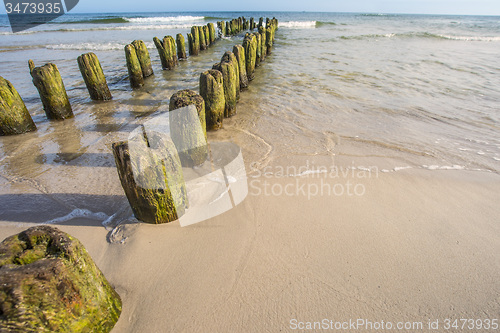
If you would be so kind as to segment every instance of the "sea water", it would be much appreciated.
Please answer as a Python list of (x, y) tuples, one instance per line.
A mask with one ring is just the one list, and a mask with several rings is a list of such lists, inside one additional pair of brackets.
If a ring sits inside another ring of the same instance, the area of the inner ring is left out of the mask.
[[(271, 161), (282, 156), (352, 155), (390, 159), (392, 164), (385, 168), (395, 171), (413, 167), (434, 170), (474, 170), (481, 172), (500, 173), (500, 17), (366, 14), (348, 13), (222, 12), (187, 12), (183, 13), (139, 13), (67, 14), (50, 23), (15, 34), (11, 33), (6, 15), (0, 16), (0, 75), (13, 83), (25, 102), (38, 127), (37, 132), (19, 136), (0, 138), (0, 174), (4, 182), (16, 179), (33, 179), (47, 171), (79, 159), (86, 161), (89, 167), (112, 167), (114, 163), (109, 143), (101, 153), (88, 154), (92, 147), (104, 139), (112, 141), (133, 130), (136, 120), (168, 109), (169, 96), (181, 89), (198, 90), (199, 74), (208, 69), (236, 44), (242, 44), (244, 31), (237, 36), (224, 38), (198, 56), (189, 58), (172, 71), (163, 71), (152, 38), (182, 33), (186, 39), (191, 26), (240, 17), (275, 17), (280, 21), (273, 52), (257, 70), (256, 78), (242, 95), (237, 115), (226, 122), (223, 132), (209, 135), (211, 139), (235, 139), (241, 144), (247, 161), (258, 160)], [(39, 66), (52, 61), (60, 69), (76, 118), (61, 123), (46, 120), (38, 94), (31, 81), (27, 63), (30, 58)], [(75, 58), (85, 52), (95, 52), (99, 58), (114, 99), (106, 103), (90, 101)], [(147, 80), (143, 88), (133, 91), (129, 84), (123, 47), (137, 38), (144, 40), (150, 52), (155, 75)], [(249, 139), (236, 138), (236, 133)]]

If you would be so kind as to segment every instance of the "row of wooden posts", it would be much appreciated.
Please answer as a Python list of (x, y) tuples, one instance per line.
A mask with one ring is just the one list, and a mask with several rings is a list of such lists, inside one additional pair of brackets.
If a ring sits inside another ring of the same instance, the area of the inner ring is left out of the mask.
[[(56, 65), (52, 63), (37, 67), (32, 60), (29, 60), (29, 67), (33, 82), (39, 93), (47, 118), (51, 120), (62, 120), (73, 117), (73, 113), (62, 78)], [(12, 84), (7, 80), (0, 76), (0, 136), (20, 134), (36, 130), (36, 126), (31, 117), (22, 99)], [(112, 99), (100, 62), (94, 53), (87, 53), (77, 57), (79, 68), (92, 100), (99, 100), (104, 101)], [(130, 83), (133, 88), (141, 87), (144, 83), (144, 79), (153, 74), (149, 52), (144, 42), (138, 39), (125, 47), (125, 52)], [(178, 60), (187, 59), (184, 36), (178, 33), (175, 40), (169, 35), (160, 40), (156, 36), (153, 40), (158, 51), (163, 69), (172, 69), (178, 64)], [(189, 50), (189, 55), (197, 55), (215, 42), (216, 38), (215, 26), (212, 22), (204, 26), (193, 26), (188, 34)], [(217, 22), (219, 37), (237, 34), (246, 28), (251, 29), (257, 28), (252, 17), (249, 22), (243, 17), (226, 22)], [(259, 22), (259, 30), (263, 25), (263, 17)]]
[[(156, 158), (144, 151), (144, 156), (131, 156), (129, 143), (125, 141), (114, 143), (112, 147), (118, 173), (122, 186), (136, 218), (141, 221), (154, 224), (166, 223), (176, 220), (182, 216), (189, 205), (183, 175), (182, 167), (194, 167), (205, 163), (209, 155), (209, 149), (206, 140), (206, 131), (220, 129), (223, 123), (223, 119), (234, 115), (241, 90), (246, 88), (254, 78), (255, 68), (271, 53), (278, 23), (276, 19), (268, 20), (265, 25), (260, 25), (257, 33), (246, 33), (242, 45), (235, 45), (232, 51), (225, 52), (220, 61), (211, 69), (201, 73), (199, 83), (199, 93), (188, 89), (176, 92), (170, 97), (169, 112), (194, 104), (204, 134), (197, 133), (195, 129), (189, 126), (191, 120), (176, 112), (169, 113), (171, 140), (152, 134), (140, 133), (140, 139), (149, 142), (161, 142), (161, 145), (155, 144), (157, 151)], [(157, 184), (163, 182), (156, 179), (167, 176), (168, 188), (158, 188), (154, 186), (144, 186), (144, 184)], [(138, 176), (132, 170), (138, 170), (138, 165), (148, 172)], [(186, 143), (195, 148), (183, 151)], [(229, 23), (230, 27), (238, 23)]]

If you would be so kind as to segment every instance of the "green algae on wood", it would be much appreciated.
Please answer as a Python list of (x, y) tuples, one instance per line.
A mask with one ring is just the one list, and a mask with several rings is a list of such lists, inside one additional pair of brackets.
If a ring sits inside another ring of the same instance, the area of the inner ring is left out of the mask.
[(204, 99), (205, 103), (206, 120), (207, 130), (217, 130), (222, 128), (225, 108), (225, 101), (223, 81), (223, 77), (220, 71), (214, 69), (203, 72), (200, 76), (199, 88), (200, 94)]
[(200, 50), (206, 50), (207, 48), (206, 40), (204, 30), (202, 26), (197, 26), (199, 36), (199, 40)]
[[(192, 167), (200, 165), (206, 161), (208, 153), (206, 127), (205, 108), (205, 103), (203, 98), (193, 90), (186, 89), (174, 93), (170, 99), (169, 108), (169, 115), (170, 133), (173, 141), (177, 149), (182, 166), (187, 167)], [(192, 105), (196, 108), (196, 112), (200, 125), (193, 123), (190, 112), (176, 112), (175, 110), (186, 107)], [(198, 132), (201, 127), (202, 133)]]
[(245, 52), (242, 45), (235, 45), (233, 48), (233, 52), (237, 60), (239, 72), (240, 89), (243, 89), (248, 87), (248, 79), (246, 69)]
[(37, 130), (36, 126), (31, 117), (21, 97), (13, 85), (7, 80), (0, 76), (0, 136), (20, 134)]
[(211, 44), (210, 37), (210, 33), (209, 29), (207, 25), (205, 25), (202, 27), (205, 39), (205, 43), (207, 47), (208, 48)]
[(269, 26), (266, 30), (266, 53), (269, 54), (272, 52), (273, 41), (272, 40), (272, 28), (270, 27)]
[(190, 56), (193, 56), (195, 51), (194, 50), (194, 39), (192, 34), (190, 33), (187, 34), (188, 40), (188, 47)]
[(129, 76), (129, 80), (132, 88), (138, 88), (144, 86), (144, 81), (143, 74), (139, 60), (137, 56), (135, 47), (131, 44), (129, 44), (124, 47), (125, 52), (127, 65)]
[(193, 53), (189, 53), (192, 55), (198, 55), (200, 50), (200, 36), (198, 28), (195, 26), (194, 25), (191, 29), (191, 33), (193, 41), (192, 47), (193, 49)]
[(171, 36), (166, 36), (161, 40), (155, 36), (153, 40), (158, 51), (162, 65), (162, 69), (166, 70), (167, 69), (171, 70), (176, 66), (177, 58), (175, 54), (176, 50), (175, 49), (175, 43), (172, 43), (173, 39)]
[(176, 44), (175, 39), (171, 36), (169, 35), (164, 37), (164, 42), (165, 48), (169, 47), (169, 51), (168, 53), (170, 58), (173, 63), (173, 65), (174, 67), (178, 65), (178, 61)]
[(185, 45), (185, 40), (184, 36), (180, 33), (179, 32), (176, 36), (177, 52), (177, 56), (179, 60), (187, 59), (187, 57)]
[[(149, 133), (137, 135), (127, 142), (115, 142), (112, 146), (119, 178), (135, 217), (140, 221), (152, 224), (160, 224), (174, 221), (184, 214), (187, 203), (186, 191), (181, 164), (174, 144), (167, 135), (155, 132)], [(130, 145), (139, 145), (140, 149), (135, 146), (132, 155)]]
[(247, 34), (243, 42), (243, 47), (245, 51), (246, 68), (247, 76), (248, 80), (250, 81), (254, 79), (254, 74), (256, 63), (257, 40), (254, 34)]
[(219, 38), (225, 36), (226, 36), (226, 31), (225, 22), (223, 21), (219, 21), (217, 22)]
[(259, 66), (262, 59), (262, 44), (261, 37), (260, 33), (256, 32), (254, 35), (256, 39), (256, 66)]
[(33, 83), (38, 90), (47, 118), (53, 120), (62, 120), (74, 117), (73, 113), (62, 78), (56, 65), (51, 63), (50, 63), (43, 66), (34, 68), (31, 73), (33, 79)]
[(216, 38), (216, 34), (215, 27), (213, 23), (208, 23), (209, 34), (210, 44), (213, 44), (215, 42)]
[(255, 28), (255, 24), (254, 19), (252, 16), (250, 19), (249, 29), (252, 30), (256, 29)]
[(238, 65), (235, 57), (232, 52), (226, 52), (222, 59), (220, 63), (214, 65), (213, 68), (221, 72), (223, 79), (224, 94), (225, 102), (224, 117), (228, 118), (236, 114), (236, 105), (238, 100), (239, 94), (239, 76)]
[(0, 245), (0, 332), (111, 332), (121, 313), (122, 305), (120, 297), (105, 278), (81, 243), (75, 238), (53, 227), (47, 226), (36, 226), (5, 239)]
[(112, 96), (109, 89), (100, 63), (97, 57), (94, 53), (90, 52), (82, 55), (77, 58), (80, 71), (84, 80), (92, 100), (111, 100)]
[(152, 67), (150, 56), (149, 52), (143, 40), (134, 40), (132, 43), (135, 49), (137, 57), (139, 61), (143, 74), (143, 78), (146, 78), (154, 74)]
[(33, 60), (31, 59), (28, 60), (28, 64), (30, 71), (30, 76), (32, 72), (35, 67), (36, 67)]
[(259, 33), (261, 37), (261, 61), (264, 61), (267, 55), (267, 42), (265, 29), (266, 28), (263, 27), (259, 28)]

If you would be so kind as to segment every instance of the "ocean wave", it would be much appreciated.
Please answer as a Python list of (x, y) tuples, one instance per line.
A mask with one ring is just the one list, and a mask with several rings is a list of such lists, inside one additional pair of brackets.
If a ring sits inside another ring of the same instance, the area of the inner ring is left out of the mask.
[(317, 21), (316, 24), (316, 28), (318, 28), (324, 26), (332, 26), (337, 25), (337, 24), (333, 22), (329, 22)]
[(124, 20), (128, 22), (135, 23), (160, 23), (181, 22), (203, 20), (206, 18), (203, 16), (172, 16), (170, 17), (141, 17), (131, 18), (123, 17)]
[(86, 20), (73, 21), (55, 22), (47, 22), (50, 24), (105, 24), (122, 23), (126, 23), (130, 22), (125, 18), (121, 17), (105, 17), (107, 18), (102, 18)]
[[(124, 43), (116, 43), (111, 42), (107, 43), (89, 43), (61, 44), (49, 45), (43, 46), (48, 49), (61, 50), (85, 50), (100, 51), (123, 50), (125, 45)], [(153, 42), (145, 42), (147, 48), (152, 49), (155, 47)]]
[(94, 31), (125, 30), (152, 30), (175, 29), (186, 29), (191, 28), (191, 24), (179, 24), (175, 25), (134, 25), (106, 27), (80, 28), (68, 28), (56, 29), (34, 30), (27, 30), (16, 33), (8, 32), (0, 32), (0, 35), (9, 35), (32, 34), (42, 33), (61, 32), (77, 32)]
[(484, 41), (491, 42), (500, 41), (500, 37), (476, 36), (456, 36), (436, 34), (427, 32), (411, 32), (407, 33), (399, 33), (377, 34), (358, 35), (348, 36), (339, 36), (338, 39), (351, 40), (378, 39), (381, 38), (421, 38), (436, 39), (449, 40), (472, 41)]
[(287, 22), (280, 22), (279, 25), (280, 29), (281, 27), (290, 28), (300, 28), (298, 29), (305, 28), (315, 28), (317, 23), (316, 21), (291, 21)]

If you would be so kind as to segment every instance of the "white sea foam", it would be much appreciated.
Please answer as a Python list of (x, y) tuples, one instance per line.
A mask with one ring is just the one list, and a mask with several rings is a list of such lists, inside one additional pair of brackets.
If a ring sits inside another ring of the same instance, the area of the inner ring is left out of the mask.
[(66, 222), (76, 218), (84, 218), (96, 220), (105, 220), (109, 218), (110, 217), (106, 214), (101, 212), (94, 213), (89, 210), (85, 209), (74, 209), (73, 211), (66, 215), (58, 218), (53, 219), (42, 223), (40, 223), (44, 225), (49, 224), (54, 224)]
[[(61, 44), (47, 45), (44, 47), (48, 49), (59, 50), (83, 50), (100, 51), (123, 50), (125, 45), (124, 43), (108, 42), (110, 43), (79, 43)], [(146, 42), (146, 47), (149, 49), (155, 48), (154, 43), (150, 42)]]
[(316, 21), (291, 21), (287, 22), (280, 22), (279, 25), (280, 29), (281, 27), (290, 28), (299, 28), (297, 29), (306, 28), (315, 28), (316, 26)]
[(160, 23), (181, 22), (203, 20), (205, 16), (173, 16), (171, 17), (151, 17), (133, 18), (129, 18), (123, 17), (123, 19), (132, 23), (156, 23), (156, 22)]
[(469, 41), (479, 41), (494, 42), (498, 42), (500, 41), (500, 37), (498, 36), (492, 37), (494, 36), (462, 36), (442, 35), (438, 35), (438, 36), (443, 38), (452, 40)]

